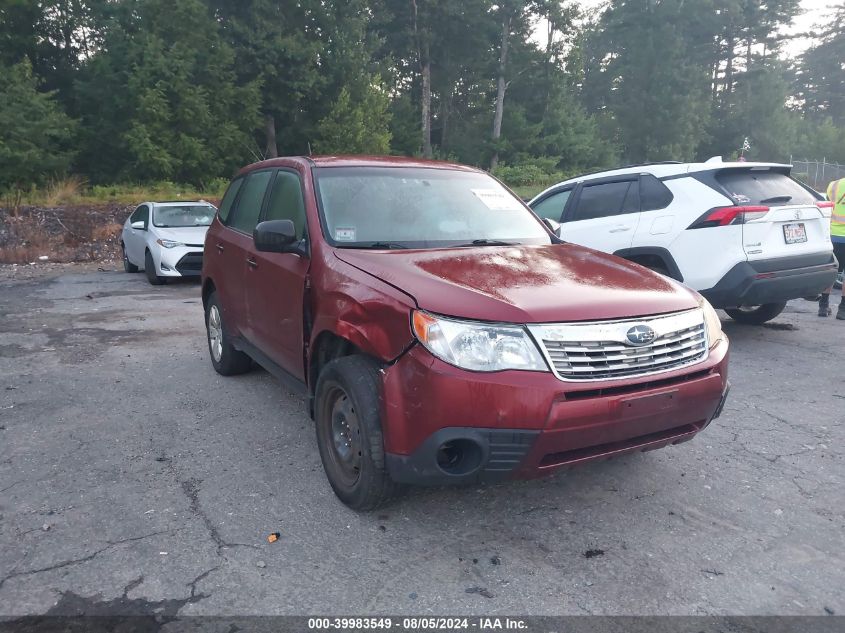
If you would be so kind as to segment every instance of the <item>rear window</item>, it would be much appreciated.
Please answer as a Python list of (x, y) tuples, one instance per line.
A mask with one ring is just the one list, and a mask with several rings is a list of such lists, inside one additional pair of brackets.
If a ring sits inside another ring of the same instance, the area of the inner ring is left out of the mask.
[(725, 189), (733, 199), (736, 204), (767, 205), (785, 205), (816, 204), (816, 199), (804, 187), (784, 173), (768, 170), (760, 170), (745, 169), (724, 171), (716, 173), (716, 179)]
[(673, 200), (673, 195), (669, 189), (652, 174), (644, 174), (641, 178), (640, 190), (641, 206), (642, 211), (660, 210), (666, 208)]
[(233, 181), (230, 185), (225, 194), (218, 210), (218, 214), (222, 222), (226, 222), (233, 203), (242, 184), (244, 179), (242, 177)]

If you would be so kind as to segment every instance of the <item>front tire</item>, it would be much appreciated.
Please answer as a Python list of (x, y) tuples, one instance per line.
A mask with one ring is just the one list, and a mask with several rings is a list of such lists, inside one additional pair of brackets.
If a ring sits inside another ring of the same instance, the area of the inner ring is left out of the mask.
[(222, 318), (222, 309), (217, 297), (216, 292), (212, 292), (207, 301), (205, 317), (209, 350), (213, 367), (218, 374), (225, 376), (231, 376), (245, 373), (251, 369), (252, 359), (245, 353), (236, 349), (232, 344)]
[(166, 282), (165, 278), (157, 275), (156, 273), (154, 261), (150, 251), (148, 249), (145, 254), (145, 272), (148, 280), (151, 285), (162, 285)]
[(316, 386), (315, 413), (317, 440), (321, 458), (327, 477), (337, 497), (350, 508), (360, 511), (373, 510), (385, 504), (401, 491), (401, 486), (392, 480), (387, 472), (381, 424), (381, 377), (378, 365), (366, 356), (354, 355), (333, 360), (322, 369)]
[(137, 273), (139, 270), (138, 266), (131, 263), (126, 252), (125, 245), (124, 243), (121, 243), (121, 248), (123, 261), (124, 271), (127, 273)]
[(780, 315), (785, 308), (787, 302), (780, 302), (761, 305), (727, 309), (724, 310), (731, 318), (740, 323), (752, 325), (760, 325), (769, 321)]

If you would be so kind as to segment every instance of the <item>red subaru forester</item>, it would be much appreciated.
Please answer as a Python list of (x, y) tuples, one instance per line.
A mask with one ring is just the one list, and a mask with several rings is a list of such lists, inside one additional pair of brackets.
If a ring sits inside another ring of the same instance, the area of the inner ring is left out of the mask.
[(589, 460), (688, 441), (719, 415), (728, 392), (728, 344), (715, 311), (701, 296), (677, 282), (613, 256), (562, 242), (553, 225), (542, 222), (509, 190), (485, 172), (461, 165), (410, 159), (373, 157), (294, 157), (269, 160), (244, 168), (230, 184), (206, 239), (202, 292), (212, 364), (223, 376), (244, 372), (256, 361), (307, 396), (325, 472), (337, 496), (354, 509), (374, 509), (406, 484), (439, 484), (533, 477)]

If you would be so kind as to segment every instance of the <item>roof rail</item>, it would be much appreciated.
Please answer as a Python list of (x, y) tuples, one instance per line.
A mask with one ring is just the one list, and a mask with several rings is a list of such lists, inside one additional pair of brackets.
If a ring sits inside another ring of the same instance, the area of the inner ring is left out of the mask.
[(602, 169), (584, 173), (578, 175), (567, 179), (566, 182), (573, 181), (577, 181), (589, 176), (624, 169), (628, 169), (638, 167), (643, 167), (655, 165), (672, 165), (685, 164), (680, 161), (657, 161), (655, 162), (647, 162)]
[[(650, 166), (659, 165), (669, 165), (684, 164), (680, 161), (668, 160), (666, 161), (659, 161), (638, 163), (627, 165), (620, 167), (615, 168), (612, 170), (621, 169), (625, 169), (629, 168)], [(605, 170), (608, 171), (613, 171), (611, 170)]]
[(165, 200), (153, 201), (153, 204), (165, 204), (186, 203), (204, 203), (208, 204), (207, 200), (201, 199), (184, 199), (180, 200)]

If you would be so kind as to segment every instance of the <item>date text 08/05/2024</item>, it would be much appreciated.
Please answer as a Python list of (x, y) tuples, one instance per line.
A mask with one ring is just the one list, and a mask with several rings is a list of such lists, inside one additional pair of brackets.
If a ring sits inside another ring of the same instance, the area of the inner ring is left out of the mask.
[(477, 630), (481, 631), (504, 630), (523, 630), (527, 629), (527, 623), (523, 620), (515, 618), (485, 617), (404, 617), (400, 618), (380, 617), (337, 617), (333, 618), (308, 618), (308, 629), (314, 631), (343, 630), (385, 630), (394, 629), (408, 631), (431, 630)]

